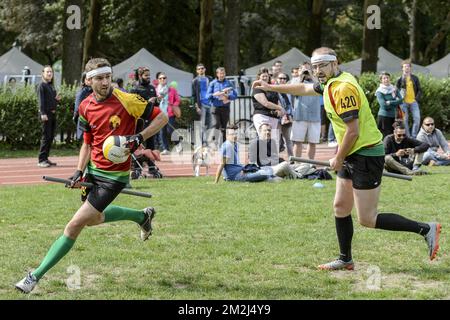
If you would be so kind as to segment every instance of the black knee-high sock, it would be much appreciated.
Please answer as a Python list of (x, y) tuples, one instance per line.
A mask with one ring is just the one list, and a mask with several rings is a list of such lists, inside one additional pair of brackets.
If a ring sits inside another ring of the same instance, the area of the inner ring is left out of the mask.
[(335, 217), (336, 230), (340, 249), (340, 259), (346, 262), (350, 261), (352, 259), (351, 250), (351, 245), (353, 234), (353, 225), (351, 215), (344, 218)]
[(423, 236), (427, 234), (430, 229), (429, 225), (425, 223), (421, 223), (416, 221), (410, 220), (404, 217), (397, 214), (391, 213), (379, 213), (377, 217), (375, 228), (380, 229), (395, 231), (407, 231), (417, 233)]

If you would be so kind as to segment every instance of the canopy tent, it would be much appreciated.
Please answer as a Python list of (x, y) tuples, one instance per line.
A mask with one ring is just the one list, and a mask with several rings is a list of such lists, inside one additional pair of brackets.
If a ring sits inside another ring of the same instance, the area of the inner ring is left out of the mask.
[(302, 62), (310, 61), (310, 57), (309, 57), (303, 53), (298, 49), (294, 47), (288, 51), (281, 55), (273, 59), (266, 62), (249, 68), (245, 70), (245, 74), (249, 76), (253, 76), (257, 74), (260, 68), (265, 67), (269, 68), (273, 65), (275, 61), (279, 60), (283, 62), (283, 71), (287, 73), (290, 77), (290, 72), (293, 67), (298, 67)]
[(35, 80), (36, 83), (41, 81), (41, 74), (43, 66), (33, 60), (16, 47), (14, 47), (0, 57), (0, 83), (4, 81), (4, 80), (8, 81), (12, 77), (16, 78), (16, 82), (24, 82), (22, 77), (24, 68), (27, 67), (30, 69), (30, 73), (29, 77)]
[[(384, 71), (391, 73), (401, 72), (401, 63), (403, 60), (382, 47), (379, 47), (378, 52), (377, 73)], [(348, 72), (354, 75), (361, 75), (361, 63), (362, 59), (360, 58), (350, 62), (342, 64), (339, 66), (342, 71)], [(429, 74), (430, 70), (425, 67), (416, 64), (412, 64), (413, 73), (418, 73)]]
[(445, 78), (450, 77), (450, 53), (446, 55), (446, 56), (439, 60), (427, 66), (431, 73), (431, 75), (437, 78)]
[(172, 81), (177, 81), (178, 85), (178, 91), (181, 96), (191, 96), (192, 92), (192, 84), (193, 74), (175, 68), (165, 63), (157, 58), (144, 48), (142, 48), (135, 54), (126, 60), (114, 66), (113, 67), (113, 78), (121, 78), (125, 81), (132, 72), (139, 67), (148, 67), (151, 71), (153, 78), (155, 74), (160, 71), (166, 73), (169, 83)]

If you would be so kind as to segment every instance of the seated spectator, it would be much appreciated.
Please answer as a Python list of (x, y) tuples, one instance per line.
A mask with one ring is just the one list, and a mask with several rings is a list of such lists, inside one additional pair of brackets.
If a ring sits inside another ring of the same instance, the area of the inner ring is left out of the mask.
[(238, 133), (236, 126), (229, 126), (226, 130), (226, 141), (222, 145), (220, 150), (221, 162), (216, 172), (215, 183), (218, 183), (223, 170), (224, 173), (224, 180), (230, 181), (253, 182), (258, 182), (267, 180), (270, 176), (263, 170), (256, 168), (250, 172), (246, 172), (245, 167), (239, 163), (239, 154), (237, 140)]
[(274, 139), (272, 139), (271, 132), (271, 128), (269, 123), (263, 123), (258, 130), (258, 137), (251, 142), (249, 148), (249, 163), (254, 165), (268, 172), (271, 176), (275, 176), (283, 178), (297, 178), (297, 175), (293, 168), (283, 159), (279, 158), (278, 148)]
[[(423, 121), (422, 126), (417, 137), (417, 140), (428, 143), (429, 149), (424, 153), (422, 164), (431, 166), (435, 165), (440, 166), (445, 166), (450, 165), (450, 149), (448, 143), (443, 134), (439, 129), (435, 128), (435, 124), (434, 119), (430, 117), (426, 117)], [(443, 150), (443, 153), (438, 153), (439, 147)]]
[(423, 153), (428, 150), (429, 146), (427, 142), (422, 142), (408, 136), (407, 138), (404, 123), (400, 122), (395, 124), (394, 133), (385, 137), (384, 141), (385, 151), (385, 168), (391, 172), (407, 175), (418, 175), (425, 174), (425, 171), (419, 170), (422, 163)]

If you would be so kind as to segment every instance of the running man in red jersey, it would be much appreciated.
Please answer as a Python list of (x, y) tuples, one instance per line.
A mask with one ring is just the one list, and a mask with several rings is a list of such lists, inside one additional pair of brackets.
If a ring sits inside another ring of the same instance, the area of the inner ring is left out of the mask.
[[(87, 63), (85, 69), (87, 76), (92, 82), (93, 93), (80, 104), (79, 110), (81, 127), (84, 132), (84, 140), (80, 151), (77, 169), (71, 179), (71, 187), (76, 186), (84, 176), (85, 180), (92, 183), (94, 187), (90, 189), (83, 189), (82, 198), (84, 202), (66, 226), (63, 234), (53, 244), (38, 268), (31, 272), (14, 286), (23, 293), (30, 293), (44, 274), (63, 258), (70, 250), (81, 231), (87, 226), (92, 226), (115, 221), (126, 220), (135, 221), (141, 228), (141, 239), (146, 241), (153, 231), (151, 223), (155, 213), (154, 208), (150, 207), (140, 210), (132, 209), (110, 205), (128, 182), (131, 160), (118, 164), (114, 164), (105, 158), (102, 151), (102, 145), (106, 138), (112, 135), (126, 136), (130, 153), (134, 152), (141, 143), (158, 132), (168, 121), (167, 116), (151, 103), (134, 94), (128, 94), (111, 87), (112, 68), (109, 62), (102, 58), (94, 58)], [(151, 123), (146, 129), (135, 135), (136, 120), (140, 118), (151, 119)]]

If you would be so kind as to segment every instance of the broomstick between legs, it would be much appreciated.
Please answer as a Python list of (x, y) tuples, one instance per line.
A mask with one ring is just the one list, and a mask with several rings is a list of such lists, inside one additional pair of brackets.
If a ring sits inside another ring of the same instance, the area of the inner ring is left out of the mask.
[[(291, 156), (290, 158), (289, 156), (289, 161), (294, 161), (303, 163), (307, 163), (317, 165), (328, 167), (330, 166), (329, 162), (323, 161), (314, 160), (297, 157)], [(392, 173), (384, 171), (383, 172), (383, 176), (399, 179), (403, 180), (412, 181), (412, 177), (399, 174)]]
[[(122, 188), (121, 193), (135, 196), (150, 198), (153, 196), (149, 193), (141, 192), (128, 189), (123, 189)], [(43, 176), (43, 179), (47, 181), (61, 183), (68, 185), (72, 182), (71, 180), (47, 176)], [(83, 187), (92, 188), (93, 184), (92, 183), (84, 182), (79, 182), (78, 184)]]

